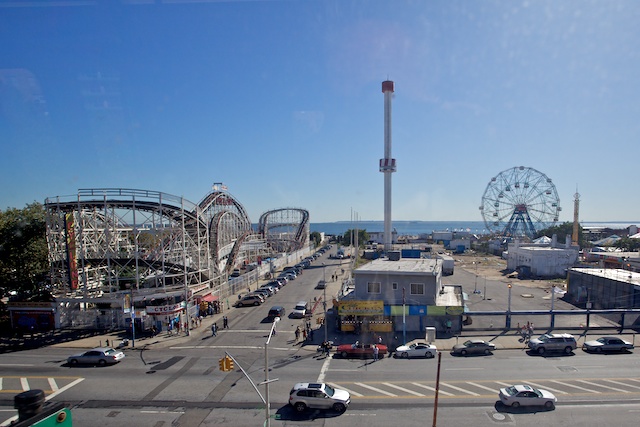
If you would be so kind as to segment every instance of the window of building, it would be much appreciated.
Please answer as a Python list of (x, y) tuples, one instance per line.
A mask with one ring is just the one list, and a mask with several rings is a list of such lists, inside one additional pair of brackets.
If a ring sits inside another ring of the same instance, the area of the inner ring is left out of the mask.
[(392, 288), (393, 290), (397, 290), (398, 288), (398, 283), (394, 282), (392, 284)]
[(411, 283), (410, 288), (410, 293), (413, 295), (424, 295), (425, 292), (423, 283)]
[(368, 288), (367, 286), (368, 292), (369, 293), (377, 293), (377, 294), (381, 293), (381, 284), (379, 283), (374, 283), (368, 283)]

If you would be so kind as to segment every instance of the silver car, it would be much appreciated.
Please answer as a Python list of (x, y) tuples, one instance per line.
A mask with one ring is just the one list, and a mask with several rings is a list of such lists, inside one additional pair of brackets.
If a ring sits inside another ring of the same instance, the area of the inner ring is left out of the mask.
[(106, 347), (101, 347), (99, 348), (95, 348), (85, 352), (73, 355), (68, 357), (67, 361), (69, 365), (88, 364), (104, 366), (108, 364), (115, 364), (125, 358), (125, 354), (121, 351)]
[(290, 392), (289, 403), (298, 412), (304, 412), (307, 408), (322, 409), (332, 409), (337, 412), (344, 412), (350, 403), (350, 395), (348, 391), (332, 387), (324, 383), (296, 383)]
[(616, 337), (609, 336), (605, 336), (597, 339), (597, 340), (588, 341), (583, 344), (582, 349), (588, 352), (603, 352), (616, 351), (620, 352), (627, 351), (634, 349), (634, 345), (631, 343)]
[(504, 405), (516, 408), (520, 406), (543, 406), (548, 409), (554, 408), (557, 401), (557, 399), (550, 391), (535, 388), (528, 385), (513, 385), (499, 390), (499, 398)]

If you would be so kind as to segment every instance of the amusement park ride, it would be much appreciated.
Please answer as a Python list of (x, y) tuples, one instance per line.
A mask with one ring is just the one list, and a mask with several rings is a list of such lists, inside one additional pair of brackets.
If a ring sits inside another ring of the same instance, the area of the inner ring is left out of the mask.
[(501, 172), (488, 183), (482, 198), (480, 209), (487, 229), (497, 235), (516, 237), (523, 236), (534, 238), (536, 233), (541, 230), (557, 223), (561, 209), (558, 194), (552, 180), (542, 173), (532, 168), (519, 166)]

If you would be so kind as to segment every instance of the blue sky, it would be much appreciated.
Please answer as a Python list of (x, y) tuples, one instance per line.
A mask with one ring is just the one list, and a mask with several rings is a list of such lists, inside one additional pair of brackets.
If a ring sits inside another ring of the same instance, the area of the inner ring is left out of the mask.
[(500, 172), (520, 165), (537, 169), (554, 181), (563, 210), (559, 221), (572, 221), (575, 188), (581, 193), (580, 218), (585, 221), (626, 221), (640, 218), (640, 199), (636, 196), (640, 127), (640, 3), (633, 1), (408, 1), (398, 0), (182, 1), (36, 1), (0, 1), (0, 209), (18, 207), (50, 197), (75, 194), (78, 188), (133, 188), (166, 192), (198, 202), (216, 182), (223, 182), (245, 207), (254, 223), (268, 208), (301, 207), (310, 210), (312, 223), (349, 220), (353, 210), (361, 220), (383, 220), (383, 175), (377, 168), (384, 153), (382, 80), (394, 80), (392, 153), (399, 167), (393, 177), (393, 218), (397, 220), (482, 220), (479, 208), (487, 183)]

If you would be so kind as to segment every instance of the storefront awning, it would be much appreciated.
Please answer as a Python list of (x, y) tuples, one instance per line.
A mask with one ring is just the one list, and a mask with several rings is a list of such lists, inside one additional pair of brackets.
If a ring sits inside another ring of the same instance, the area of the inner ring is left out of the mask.
[(218, 296), (210, 294), (209, 294), (202, 297), (202, 301), (211, 302), (218, 300), (219, 298)]

